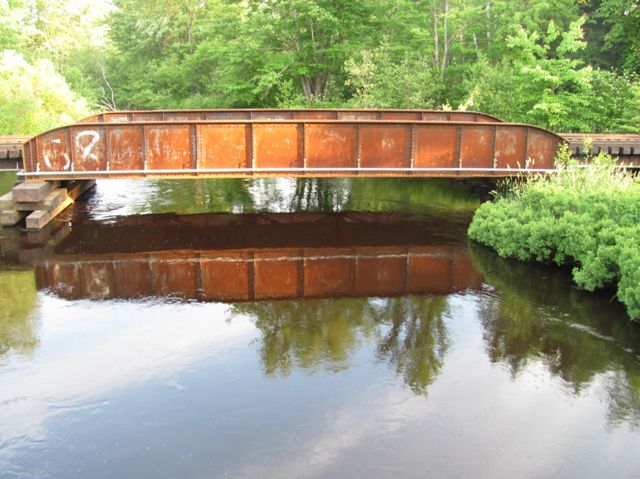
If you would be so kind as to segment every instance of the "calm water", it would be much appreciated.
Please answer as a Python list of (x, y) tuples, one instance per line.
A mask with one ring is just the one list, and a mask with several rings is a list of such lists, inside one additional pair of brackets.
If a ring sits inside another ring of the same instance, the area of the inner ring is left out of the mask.
[(562, 478), (640, 477), (640, 327), (628, 321), (623, 308), (606, 294), (585, 294), (570, 286), (570, 271), (505, 261), (487, 250), (467, 243), (465, 233), (479, 195), (452, 183), (401, 180), (229, 181), (213, 182), (100, 182), (95, 192), (44, 232), (28, 235), (11, 229), (0, 232), (0, 477), (53, 478), (397, 477)]

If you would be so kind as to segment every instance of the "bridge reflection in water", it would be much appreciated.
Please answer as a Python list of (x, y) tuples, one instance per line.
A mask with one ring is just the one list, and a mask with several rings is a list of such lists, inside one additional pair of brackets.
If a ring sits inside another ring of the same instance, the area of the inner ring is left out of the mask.
[(123, 218), (111, 224), (83, 222), (73, 227), (71, 234), (43, 258), (35, 261), (37, 289), (46, 289), (63, 298), (122, 299), (168, 296), (190, 300), (234, 302), (273, 299), (348, 297), (387, 297), (409, 295), (442, 295), (480, 286), (483, 279), (472, 266), (465, 243), (444, 238), (441, 233), (431, 231), (427, 224), (405, 215), (334, 214), (294, 213), (258, 215), (203, 215), (189, 216), (153, 215)]

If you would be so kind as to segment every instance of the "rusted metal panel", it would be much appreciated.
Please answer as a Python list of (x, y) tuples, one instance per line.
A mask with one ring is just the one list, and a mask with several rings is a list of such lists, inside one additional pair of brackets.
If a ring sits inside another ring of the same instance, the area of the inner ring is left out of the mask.
[(147, 121), (151, 122), (156, 121), (164, 121), (164, 116), (162, 112), (156, 112), (152, 111), (150, 112), (132, 112), (131, 117), (132, 121), (136, 122)]
[(460, 161), (461, 168), (490, 168), (493, 166), (494, 156), (493, 152), (494, 144), (494, 129), (490, 126), (478, 126), (464, 125), (461, 130)]
[(410, 154), (411, 150), (410, 141), (411, 135), (410, 126), (405, 124), (387, 124), (383, 125), (379, 124), (373, 125), (365, 124), (360, 127), (360, 166), (366, 168), (410, 168)]
[[(474, 115), (475, 119), (473, 121), (480, 123), (492, 123), (498, 122), (502, 121), (494, 117), (476, 112)], [(457, 122), (457, 117), (456, 120)]]
[(107, 162), (105, 134), (105, 128), (95, 128), (89, 129), (73, 127), (69, 129), (70, 131), (70, 138), (72, 143), (71, 154), (71, 168), (75, 171), (98, 171), (107, 169)]
[(154, 291), (153, 289), (150, 262), (143, 260), (135, 261), (113, 261), (114, 294), (117, 298), (140, 298), (153, 296)]
[(422, 112), (422, 120), (425, 121), (449, 121), (451, 116), (451, 112)]
[(377, 248), (375, 255), (367, 256), (367, 249), (358, 249), (358, 259), (356, 265), (356, 277), (355, 281), (356, 285), (355, 290), (358, 295), (371, 296), (391, 296), (401, 294), (405, 289), (407, 268), (406, 251), (402, 248)]
[(34, 171), (33, 159), (32, 148), (33, 143), (30, 142), (23, 145), (23, 167), (28, 171)]
[(206, 120), (206, 113), (197, 111), (173, 111), (169, 112), (165, 112), (163, 115), (163, 121), (170, 122), (195, 121), (199, 121)]
[(131, 114), (124, 112), (106, 112), (99, 116), (101, 122), (108, 123), (116, 123), (127, 122), (131, 120)]
[(307, 124), (305, 127), (305, 135), (304, 140), (305, 150), (306, 166), (310, 168), (350, 168), (357, 167), (357, 126), (352, 124)]
[(254, 166), (258, 168), (299, 168), (303, 167), (303, 145), (300, 136), (298, 124), (293, 123), (281, 124), (258, 123), (253, 125)]
[(105, 151), (108, 151), (108, 159), (109, 171), (126, 171), (128, 170), (139, 171), (144, 169), (144, 127), (141, 125), (118, 125), (120, 126), (107, 127), (105, 139), (106, 143)]
[(221, 124), (216, 125), (197, 125), (198, 163), (198, 169), (223, 168), (251, 168), (250, 149), (251, 142), (250, 133), (250, 126), (245, 124)]
[(247, 300), (253, 298), (253, 267), (252, 256), (245, 252), (230, 252), (225, 254), (225, 258), (208, 258), (200, 260), (201, 280), (203, 299), (210, 300)]
[(151, 170), (174, 170), (187, 169), (191, 168), (191, 138), (189, 125), (151, 125), (146, 127), (145, 134), (145, 145), (147, 168)]
[(449, 118), (450, 121), (465, 122), (474, 122), (478, 121), (477, 114), (474, 112), (469, 112), (451, 111)]
[(381, 120), (382, 112), (378, 111), (337, 111), (337, 120), (357, 121), (376, 120)]
[(251, 118), (257, 120), (289, 120), (293, 119), (293, 111), (262, 111), (258, 110), (251, 113)]
[(414, 166), (418, 168), (453, 168), (457, 167), (457, 158), (458, 126), (454, 124), (436, 124), (434, 125), (417, 125), (415, 128), (415, 151)]
[(114, 284), (113, 271), (113, 265), (111, 261), (90, 262), (81, 269), (82, 296), (97, 299), (108, 299), (114, 296), (113, 289)]
[(217, 121), (232, 120), (251, 120), (252, 116), (252, 112), (248, 110), (236, 111), (208, 111), (205, 116), (207, 120)]
[(184, 298), (195, 298), (197, 288), (196, 277), (200, 278), (195, 266), (198, 264), (191, 261), (177, 260), (164, 260), (166, 261), (151, 262), (151, 278), (154, 295), (163, 296), (169, 295)]
[(70, 169), (71, 162), (70, 153), (70, 147), (67, 129), (59, 129), (43, 134), (37, 138), (37, 143), (38, 155), (36, 167), (39, 171), (66, 171)]
[(546, 135), (539, 131), (532, 128), (528, 128), (527, 143), (527, 153), (526, 155), (529, 168), (554, 168), (554, 157), (558, 147), (559, 141), (556, 137), (550, 135)]
[(396, 112), (398, 111), (382, 111), (380, 115), (380, 120), (393, 121), (418, 121), (422, 120), (422, 116), (420, 112), (416, 111)]
[(46, 273), (36, 276), (37, 281), (42, 280), (48, 282), (44, 284), (37, 284), (39, 289), (48, 288), (55, 294), (70, 299), (78, 299), (83, 297), (87, 297), (86, 292), (83, 287), (83, 278), (87, 276), (81, 273), (85, 266), (91, 266), (83, 264), (82, 266), (72, 263), (45, 263)]
[[(256, 299), (279, 298), (285, 298), (296, 297), (301, 292), (303, 277), (303, 260), (295, 257), (295, 253), (291, 251), (274, 251), (272, 252), (260, 252), (255, 254), (254, 267), (254, 295)], [(290, 260), (287, 256), (294, 256)]]
[(427, 291), (433, 294), (447, 294), (451, 293), (451, 280), (452, 268), (450, 258), (444, 254), (437, 248), (417, 248), (412, 248), (408, 260), (408, 269), (407, 292), (414, 294), (419, 294)]
[(304, 110), (300, 111), (296, 111), (292, 112), (292, 118), (298, 120), (336, 120), (338, 116), (336, 111), (305, 110)]
[(316, 297), (349, 296), (354, 295), (356, 261), (353, 250), (337, 250), (316, 249), (306, 251), (304, 262), (304, 295), (309, 298)]
[(525, 151), (525, 128), (521, 127), (507, 127), (496, 130), (496, 168), (525, 168), (522, 159), (522, 152)]

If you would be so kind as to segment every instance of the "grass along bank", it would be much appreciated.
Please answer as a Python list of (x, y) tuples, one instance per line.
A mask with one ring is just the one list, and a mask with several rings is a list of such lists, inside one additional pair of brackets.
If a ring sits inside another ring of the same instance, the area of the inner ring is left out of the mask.
[[(529, 261), (573, 265), (573, 279), (580, 288), (590, 291), (600, 288), (616, 287), (617, 297), (626, 307), (631, 319), (640, 319), (640, 181), (616, 169), (613, 158), (602, 154), (593, 158), (590, 167), (579, 167), (570, 164), (558, 173), (510, 183), (503, 193), (496, 194), (493, 201), (483, 204), (476, 212), (468, 232), (470, 238), (496, 250), (500, 256)], [(567, 152), (560, 152), (559, 163), (566, 164)]]

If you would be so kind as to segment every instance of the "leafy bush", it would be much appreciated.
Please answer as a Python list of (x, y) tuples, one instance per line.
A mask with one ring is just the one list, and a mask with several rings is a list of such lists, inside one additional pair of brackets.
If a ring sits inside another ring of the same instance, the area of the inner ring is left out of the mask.
[(614, 167), (612, 157), (599, 154), (588, 168), (569, 165), (553, 175), (513, 183), (507, 191), (496, 196), (495, 201), (483, 204), (477, 211), (469, 228), (469, 238), (493, 248), (502, 256), (527, 261), (531, 260), (574, 265), (573, 277), (578, 286), (590, 291), (617, 285), (617, 297), (626, 306), (631, 319), (640, 319), (640, 183)]

